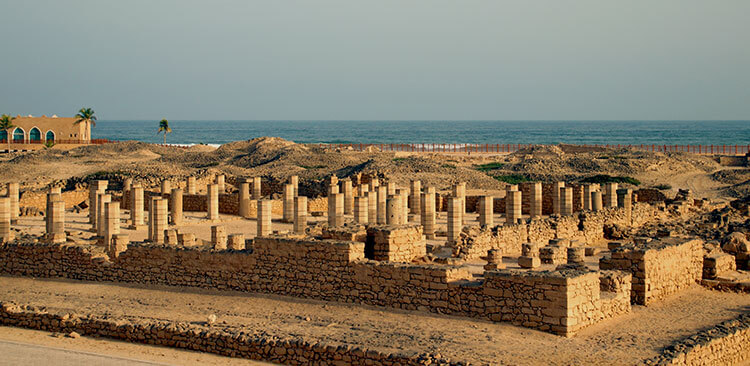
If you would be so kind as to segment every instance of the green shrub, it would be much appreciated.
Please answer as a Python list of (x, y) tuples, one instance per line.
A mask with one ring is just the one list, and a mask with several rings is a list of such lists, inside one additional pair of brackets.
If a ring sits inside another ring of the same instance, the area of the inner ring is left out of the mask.
[(523, 175), (519, 174), (511, 174), (509, 175), (505, 175), (493, 176), (496, 180), (504, 182), (510, 184), (517, 184), (531, 181), (531, 179)]
[(505, 164), (498, 162), (493, 162), (491, 163), (483, 164), (475, 166), (475, 169), (482, 172), (487, 172), (493, 170), (502, 168)]
[(455, 169), (456, 167), (455, 165), (449, 164), (442, 164), (444, 165), (440, 165), (444, 168)]
[(584, 178), (580, 182), (587, 183), (605, 184), (608, 183), (625, 183), (637, 186), (642, 183), (636, 179), (631, 177), (617, 176), (613, 176), (602, 174)]
[(398, 158), (393, 158), (392, 161), (394, 162), (398, 162), (407, 160), (407, 158), (401, 157), (396, 157)]
[(672, 188), (672, 186), (668, 184), (660, 184), (655, 186), (652, 188), (659, 190), (668, 190)]

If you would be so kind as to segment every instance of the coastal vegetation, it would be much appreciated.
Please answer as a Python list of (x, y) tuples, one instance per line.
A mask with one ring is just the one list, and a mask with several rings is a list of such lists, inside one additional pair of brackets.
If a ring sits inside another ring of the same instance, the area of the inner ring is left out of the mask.
[(16, 127), (13, 123), (14, 118), (7, 114), (3, 114), (0, 118), (0, 128), (6, 132), (6, 137), (8, 145), (8, 150), (10, 153), (11, 138), (12, 134), (12, 130)]
[(164, 140), (163, 142), (166, 146), (166, 138), (167, 134), (172, 132), (171, 128), (170, 128), (168, 120), (164, 119), (162, 119), (159, 123), (159, 128), (156, 134), (163, 133)]

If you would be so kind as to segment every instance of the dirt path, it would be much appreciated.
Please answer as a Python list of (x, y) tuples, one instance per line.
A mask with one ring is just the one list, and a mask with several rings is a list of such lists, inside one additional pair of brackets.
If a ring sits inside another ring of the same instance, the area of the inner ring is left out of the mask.
[(78, 365), (185, 365), (191, 364), (212, 366), (227, 365), (270, 365), (272, 364), (248, 360), (235, 359), (216, 355), (170, 348), (123, 342), (113, 340), (87, 337), (71, 338), (58, 334), (28, 329), (0, 326), (0, 365), (40, 365), (44, 364), (57, 366)]
[(658, 354), (659, 350), (679, 339), (750, 310), (750, 295), (715, 292), (696, 287), (655, 306), (637, 308), (630, 314), (606, 321), (586, 329), (578, 336), (568, 339), (524, 328), (469, 319), (345, 304), (262, 295), (155, 286), (143, 287), (116, 284), (0, 277), (0, 300), (46, 307), (50, 311), (71, 312), (129, 318), (154, 319), (182, 322), (205, 322), (209, 314), (216, 314), (220, 327), (241, 328), (244, 332), (310, 340), (322, 340), (367, 347), (386, 352), (426, 352), (438, 354), (453, 360), (465, 360), (480, 364), (559, 365), (582, 364), (631, 364)]

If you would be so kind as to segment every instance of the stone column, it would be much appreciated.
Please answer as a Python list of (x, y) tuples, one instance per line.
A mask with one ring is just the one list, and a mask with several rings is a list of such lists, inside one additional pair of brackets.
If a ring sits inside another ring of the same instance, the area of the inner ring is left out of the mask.
[(494, 225), (494, 197), (490, 196), (481, 196), (479, 202), (479, 222), (480, 226), (485, 226), (489, 227)]
[(172, 246), (176, 246), (179, 244), (178, 241), (178, 231), (175, 229), (166, 229), (163, 234), (164, 242), (164, 244)]
[(462, 202), (461, 198), (457, 197), (449, 197), (447, 205), (447, 238), (448, 242), (455, 242), (459, 238), (463, 225), (462, 211), (461, 210), (462, 206)]
[(560, 193), (562, 188), (565, 187), (565, 182), (554, 182), (552, 188), (552, 198), (553, 214), (561, 215), (560, 200)]
[(219, 221), (219, 186), (216, 184), (208, 184), (207, 189), (207, 219), (211, 221)]
[(346, 178), (341, 181), (342, 185), (342, 192), (344, 196), (344, 214), (352, 214), (354, 207), (354, 200), (352, 182), (350, 178)]
[(178, 226), (182, 225), (183, 219), (183, 190), (179, 188), (175, 188), (171, 190), (170, 198), (171, 202), (171, 215), (172, 225)]
[(221, 193), (225, 192), (226, 188), (225, 181), (226, 178), (224, 174), (219, 174), (221, 175), (217, 175), (216, 178), (215, 184), (217, 184), (220, 193)]
[(568, 216), (573, 214), (573, 206), (572, 202), (573, 194), (573, 189), (570, 187), (564, 187), (560, 189), (560, 215), (564, 216)]
[(436, 210), (435, 193), (433, 187), (429, 187), (422, 195), (420, 208), (421, 210), (420, 215), (421, 223), (423, 227), (423, 233), (427, 239), (435, 239), (435, 221)]
[(195, 246), (196, 242), (196, 238), (194, 233), (178, 233), (177, 238), (177, 240), (178, 244), (184, 247), (190, 247)]
[(583, 264), (585, 261), (585, 247), (571, 247), (567, 249), (567, 264)]
[(231, 250), (244, 250), (245, 248), (245, 241), (244, 234), (234, 233), (236, 234), (229, 234), (228, 239), (227, 248)]
[(395, 195), (397, 187), (396, 186), (395, 182), (389, 181), (386, 185), (387, 190), (387, 194), (390, 196), (391, 195)]
[(298, 188), (299, 186), (299, 177), (296, 175), (292, 175), (294, 176), (291, 176), (289, 181), (292, 185), (294, 189), (293, 194), (294, 198), (295, 197), (299, 195), (298, 191), (299, 192)]
[(239, 186), (238, 211), (240, 217), (246, 218), (250, 218), (250, 186), (251, 182), (246, 179), (241, 182)]
[(368, 224), (368, 202), (367, 197), (358, 196), (354, 198), (354, 218), (355, 222), (362, 224)]
[(104, 221), (106, 213), (105, 208), (106, 203), (111, 202), (111, 195), (103, 193), (98, 195), (97, 205), (98, 213), (97, 220), (97, 224), (94, 229), (98, 236), (103, 236), (105, 231), (105, 223)]
[(15, 234), (11, 229), (11, 212), (10, 197), (0, 197), (0, 243), (6, 243), (11, 241), (15, 239)]
[(604, 185), (603, 202), (603, 207), (617, 207), (618, 203), (617, 197), (618, 183), (607, 183)]
[(386, 206), (387, 198), (387, 186), (379, 186), (377, 192), (377, 224), (386, 224), (387, 222)]
[(166, 199), (158, 197), (153, 197), (151, 203), (151, 208), (150, 213), (151, 219), (149, 223), (149, 233), (151, 233), (150, 242), (162, 244), (164, 243), (164, 231), (168, 228), (168, 224), (167, 220), (168, 216), (168, 202)]
[(227, 248), (227, 241), (226, 228), (221, 225), (215, 225), (211, 227), (211, 242), (214, 250), (223, 250)]
[(542, 216), (542, 184), (539, 182), (530, 183), (530, 191), (529, 200), (530, 204), (529, 209), (530, 217), (534, 218)]
[(98, 195), (105, 193), (108, 184), (108, 180), (97, 180), (89, 183), (89, 222), (96, 228), (96, 220), (99, 212), (97, 207), (98, 199)]
[(457, 184), (453, 188), (453, 197), (458, 197), (461, 201), (461, 207), (462, 225), (466, 223), (467, 220), (466, 215), (466, 183), (462, 182)]
[(11, 213), (11, 223), (16, 224), (18, 220), (20, 213), (19, 201), (20, 199), (19, 194), (20, 192), (19, 183), (15, 182), (10, 182), (12, 183), (7, 183), (7, 196), (10, 197)]
[(364, 193), (367, 198), (368, 214), (368, 222), (371, 224), (377, 224), (377, 192), (369, 191)]
[(582, 211), (592, 210), (591, 197), (592, 188), (591, 184), (584, 184), (583, 187), (583, 206)]
[(619, 189), (616, 191), (617, 195), (617, 207), (624, 208), (629, 222), (631, 220), (632, 206), (632, 189)]
[(421, 181), (417, 180), (411, 180), (410, 202), (411, 206), (410, 209), (410, 213), (418, 216), (421, 212), (420, 206), (421, 202)]
[(402, 211), (401, 209), (400, 220), (400, 224), (406, 224), (408, 223), (409, 215), (409, 191), (406, 189), (402, 189), (400, 193), (401, 197)]
[(506, 223), (509, 224), (516, 224), (521, 217), (522, 211), (522, 193), (516, 190), (506, 192), (506, 211), (505, 209)]
[(196, 187), (196, 178), (193, 176), (189, 176), (187, 179), (186, 189), (188, 195), (195, 195), (197, 190)]
[(539, 256), (539, 246), (535, 243), (523, 243), (522, 246), (522, 255), (518, 259), (518, 263), (520, 267), (528, 269), (535, 268), (541, 266), (541, 260)]
[(379, 186), (379, 182), (378, 178), (372, 178), (370, 181), (370, 185), (371, 191), (377, 191), (377, 189)]
[(144, 194), (143, 187), (139, 184), (134, 184), (131, 189), (131, 199), (130, 210), (131, 222), (130, 229), (137, 230), (144, 226)]
[(328, 185), (327, 194), (329, 196), (339, 193), (340, 191), (338, 184), (330, 184)]
[(344, 225), (344, 193), (335, 193), (330, 195), (328, 201), (328, 223), (330, 227), (336, 227)]
[(355, 195), (360, 196), (366, 197), (366, 193), (369, 192), (369, 185), (367, 184), (361, 184), (355, 188)]
[(598, 211), (602, 210), (602, 195), (601, 191), (594, 191), (592, 192), (591, 193), (591, 198), (592, 210), (594, 211)]
[(389, 195), (387, 199), (386, 208), (386, 225), (400, 225), (400, 213), (402, 209), (401, 198), (399, 195)]
[(62, 200), (60, 194), (51, 192), (47, 206), (46, 218), (47, 220), (47, 240), (51, 243), (63, 243), (66, 241), (65, 226), (65, 204)]
[(120, 233), (120, 202), (109, 202), (104, 204), (105, 211), (104, 222), (105, 220), (105, 225), (103, 236), (102, 243), (105, 249), (109, 252), (111, 249), (113, 235)]
[(45, 231), (48, 235), (51, 231), (52, 211), (49, 204), (53, 201), (61, 201), (62, 199), (60, 193), (54, 193), (51, 188), (50, 191), (46, 196), (45, 213)]
[(114, 259), (119, 257), (119, 255), (127, 250), (129, 242), (129, 238), (128, 234), (123, 234), (121, 233), (113, 235), (112, 242), (109, 248), (108, 255), (110, 259)]
[(166, 197), (167, 195), (171, 193), (171, 182), (167, 180), (163, 180), (161, 183), (161, 193), (162, 197)]
[(253, 178), (252, 191), (252, 198), (256, 200), (260, 200), (262, 196), (262, 192), (261, 179), (260, 177), (255, 177)]
[(282, 221), (288, 223), (293, 222), (294, 216), (294, 188), (292, 184), (285, 184), (284, 187), (282, 197)]
[(484, 270), (489, 270), (504, 269), (505, 267), (502, 261), (502, 256), (499, 249), (489, 249), (487, 256), (487, 263), (484, 267)]
[(304, 234), (307, 227), (307, 210), (308, 206), (307, 197), (303, 196), (296, 196), (294, 199), (294, 223), (293, 228), (294, 232), (300, 234)]
[(267, 236), (271, 234), (272, 228), (272, 200), (262, 200), (258, 200), (257, 207), (257, 236)]

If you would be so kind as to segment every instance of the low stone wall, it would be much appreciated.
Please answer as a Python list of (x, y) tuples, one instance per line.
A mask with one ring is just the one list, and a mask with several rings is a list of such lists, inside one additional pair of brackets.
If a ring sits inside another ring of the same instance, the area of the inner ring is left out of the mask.
[(533, 272), (502, 270), (484, 272), (484, 279), (476, 279), (463, 268), (445, 265), (423, 265), (365, 260), (365, 243), (325, 240), (319, 241), (278, 237), (259, 237), (247, 249), (239, 251), (131, 243), (127, 250), (111, 261), (104, 254), (94, 255), (92, 246), (31, 243), (10, 243), (0, 248), (0, 271), (7, 274), (37, 277), (61, 277), (79, 280), (127, 282), (195, 287), (265, 293), (430, 312), (509, 322), (566, 336), (572, 336), (582, 327), (629, 310), (629, 298), (615, 295), (623, 289), (601, 293), (599, 274), (586, 270), (574, 270)]
[[(37, 192), (25, 191), (20, 194), (19, 205), (21, 207), (33, 207), (43, 212), (46, 212), (46, 206), (47, 192)], [(73, 190), (71, 191), (65, 191), (61, 193), (62, 200), (65, 202), (65, 207), (69, 208), (84, 202), (88, 202), (88, 190)]]
[(475, 259), (485, 255), (489, 249), (499, 249), (503, 255), (520, 255), (522, 244), (528, 242), (528, 229), (526, 224), (519, 224), (517, 225), (508, 225), (485, 228), (477, 226), (465, 226), (456, 242), (447, 244), (452, 248), (454, 255), (466, 259)]
[(645, 361), (643, 365), (743, 365), (750, 361), (750, 314), (742, 314), (736, 318), (721, 323), (714, 327), (700, 332), (666, 348), (661, 355)]
[(703, 242), (699, 239), (663, 238), (662, 240), (654, 241), (644, 244), (628, 244), (612, 250), (611, 256), (606, 256), (600, 259), (599, 266), (601, 270), (615, 269), (629, 272), (633, 274), (631, 295), (633, 303), (644, 305), (648, 305), (665, 298), (672, 294), (697, 283), (701, 280), (703, 268)]
[(314, 343), (300, 339), (283, 339), (226, 328), (220, 329), (188, 323), (174, 323), (162, 321), (133, 320), (124, 318), (85, 316), (80, 317), (41, 311), (29, 306), (20, 306), (10, 303), (1, 303), (0, 308), (0, 324), (54, 332), (76, 332), (83, 335), (115, 339), (130, 342), (185, 349), (238, 358), (244, 358), (288, 365), (303, 365), (320, 364), (349, 365), (353, 364), (372, 365), (456, 365), (460, 364), (425, 354), (406, 355), (387, 353), (341, 344)]

